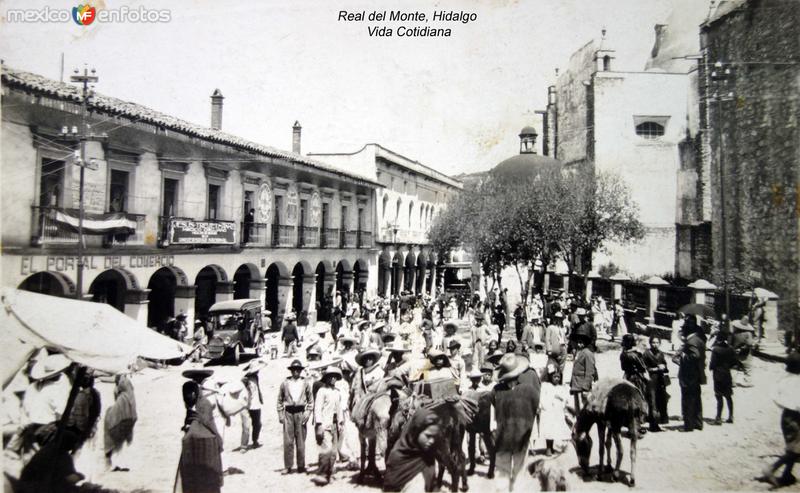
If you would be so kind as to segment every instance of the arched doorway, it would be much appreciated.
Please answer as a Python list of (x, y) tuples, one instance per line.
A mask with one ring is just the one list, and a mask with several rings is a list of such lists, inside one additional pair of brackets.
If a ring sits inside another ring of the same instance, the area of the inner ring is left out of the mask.
[(163, 333), (166, 327), (166, 321), (171, 317), (175, 315), (175, 304), (176, 290), (177, 286), (185, 286), (187, 283), (185, 273), (174, 267), (162, 267), (153, 274), (150, 278), (147, 286), (150, 291), (148, 294), (148, 326), (157, 329)]
[(426, 264), (425, 255), (422, 253), (420, 253), (417, 258), (415, 289), (418, 294), (423, 292), (425, 287), (426, 277)]
[(281, 277), (281, 271), (278, 265), (274, 263), (268, 267), (266, 274), (266, 286), (265, 299), (266, 309), (271, 312), (270, 318), (271, 318), (274, 329), (280, 329), (277, 327), (277, 323), (279, 312), (279, 285)]
[(304, 310), (303, 287), (304, 269), (301, 263), (297, 263), (292, 272), (292, 283), (293, 281), (292, 290), (292, 307), (298, 315)]
[(380, 296), (386, 296), (391, 290), (389, 283), (391, 279), (391, 257), (389, 252), (383, 251), (379, 257), (378, 262), (378, 281), (377, 294)]
[(252, 268), (248, 264), (243, 264), (235, 272), (233, 280), (233, 295), (234, 299), (241, 299), (250, 298), (250, 285), (253, 278)]
[(408, 291), (414, 291), (415, 273), (415, 257), (413, 253), (409, 252), (406, 256), (405, 260), (404, 271), (404, 277), (403, 290)]
[(344, 285), (344, 267), (340, 261), (336, 267), (335, 273), (336, 273), (335, 279), (336, 291), (344, 293), (345, 292)]
[(394, 257), (392, 262), (391, 271), (391, 295), (398, 295), (401, 289), (401, 285), (400, 285), (402, 274), (402, 267), (400, 261), (399, 254)]
[(38, 272), (26, 278), (18, 287), (19, 289), (42, 294), (63, 297), (73, 297), (75, 294), (75, 286), (70, 279), (60, 273), (46, 272)]
[(198, 274), (195, 280), (195, 316), (201, 318), (207, 315), (209, 308), (216, 302), (216, 294), (217, 284), (221, 282), (227, 282), (227, 276), (222, 268), (216, 265), (210, 265), (203, 268)]
[(362, 260), (357, 260), (354, 265), (353, 270), (353, 281), (356, 292), (360, 293), (363, 299), (363, 293), (366, 292), (367, 286), (367, 280), (368, 270), (366, 262)]
[(100, 273), (91, 284), (89, 290), (93, 302), (107, 303), (123, 313), (125, 308), (125, 296), (128, 289), (135, 289), (137, 286), (132, 274), (122, 269), (111, 269)]
[(330, 321), (330, 312), (327, 300), (326, 299), (325, 286), (324, 282), (326, 272), (324, 262), (320, 262), (315, 270), (316, 278), (316, 286), (315, 284), (316, 297), (317, 321)]

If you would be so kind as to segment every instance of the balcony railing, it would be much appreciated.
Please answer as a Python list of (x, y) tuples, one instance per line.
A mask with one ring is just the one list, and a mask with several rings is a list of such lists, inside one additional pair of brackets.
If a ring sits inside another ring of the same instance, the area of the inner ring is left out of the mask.
[[(32, 206), (32, 245), (77, 245), (79, 236), (75, 228), (55, 220), (56, 210), (78, 215), (78, 210), (50, 207)], [(89, 247), (109, 247), (129, 245), (143, 245), (146, 216), (141, 214), (127, 214), (135, 217), (137, 225), (134, 233), (130, 235), (119, 235), (101, 234), (84, 231), (84, 244)]]
[(356, 248), (357, 232), (354, 230), (350, 230), (346, 231), (340, 231), (340, 248)]
[(55, 244), (77, 244), (78, 240), (78, 234), (74, 229), (55, 220), (54, 218), (55, 212), (60, 208), (32, 206), (34, 230), (32, 236), (32, 245)]
[(271, 238), (269, 235), (269, 224), (265, 223), (249, 223), (241, 222), (241, 232), (240, 236), (242, 246), (249, 247), (263, 247), (272, 246)]
[(136, 229), (134, 233), (130, 235), (108, 235), (105, 237), (104, 246), (110, 247), (119, 246), (137, 246), (145, 244), (144, 235), (146, 216), (143, 214), (128, 214), (129, 216), (135, 216), (136, 222)]
[(188, 217), (168, 216), (159, 216), (159, 242), (165, 242), (169, 240), (168, 231), (169, 227), (170, 219), (192, 220), (193, 219)]
[(296, 229), (294, 226), (277, 224), (273, 224), (272, 228), (273, 230), (273, 247), (291, 247), (296, 246), (297, 242), (296, 237)]
[(339, 232), (339, 228), (322, 228), (321, 233), (321, 248), (339, 248), (340, 243)]
[(300, 226), (298, 228), (298, 242), (297, 246), (303, 248), (319, 248), (319, 228), (316, 227)]
[(359, 230), (357, 232), (357, 248), (371, 248), (373, 245), (373, 239), (372, 232)]

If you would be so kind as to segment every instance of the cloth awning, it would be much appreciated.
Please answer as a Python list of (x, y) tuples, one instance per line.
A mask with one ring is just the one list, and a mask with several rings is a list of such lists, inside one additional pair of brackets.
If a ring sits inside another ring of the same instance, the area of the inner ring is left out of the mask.
[(3, 308), (0, 312), (0, 342), (3, 346), (3, 356), (0, 369), (4, 386), (33, 352), (43, 347), (61, 352), (71, 360), (97, 370), (116, 374), (127, 372), (139, 357), (161, 360), (165, 360), (185, 357), (191, 351), (190, 347), (160, 334), (106, 304), (56, 297), (4, 287), (1, 295)]
[[(83, 229), (86, 234), (121, 234), (125, 233), (130, 234), (134, 233), (137, 225), (136, 216), (125, 213), (84, 213)], [(77, 230), (79, 223), (79, 213), (66, 210), (53, 210), (54, 220), (71, 227)]]

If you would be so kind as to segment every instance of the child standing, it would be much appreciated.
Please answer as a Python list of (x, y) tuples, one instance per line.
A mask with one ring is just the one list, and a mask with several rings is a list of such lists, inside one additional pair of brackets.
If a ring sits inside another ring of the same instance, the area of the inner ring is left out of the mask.
[(573, 365), (572, 376), (570, 384), (570, 392), (574, 397), (575, 412), (578, 413), (585, 402), (588, 394), (592, 388), (593, 382), (598, 380), (598, 374), (595, 361), (595, 355), (588, 346), (590, 336), (577, 329), (574, 338), (576, 349), (576, 356)]
[[(773, 399), (778, 406), (783, 409), (781, 419), (781, 427), (786, 444), (785, 453), (774, 463), (764, 470), (764, 479), (776, 487), (790, 485), (797, 481), (792, 474), (793, 466), (800, 456), (800, 394), (797, 390), (800, 386), (800, 353), (794, 352), (787, 357), (786, 370), (789, 374), (779, 382)], [(783, 464), (784, 470), (780, 478), (776, 478), (774, 474)]]
[(313, 477), (313, 482), (320, 486), (329, 484), (333, 473), (339, 446), (339, 440), (342, 430), (343, 421), (340, 391), (335, 388), (336, 382), (342, 379), (342, 371), (336, 366), (328, 366), (322, 374), (322, 386), (317, 393), (314, 405), (315, 435), (319, 450), (319, 467), (317, 476)]
[(561, 373), (548, 365), (549, 381), (543, 381), (541, 385), (539, 408), (539, 423), (540, 437), (545, 439), (546, 447), (546, 456), (553, 455), (555, 442), (559, 442), (559, 448), (572, 437), (566, 422), (566, 411), (569, 401), (569, 390), (566, 386), (561, 384)]
[(732, 395), (733, 389), (731, 369), (739, 365), (735, 350), (728, 343), (726, 333), (720, 332), (715, 339), (714, 345), (711, 352), (709, 368), (713, 373), (713, 379), (714, 391), (717, 404), (717, 408), (716, 417), (713, 423), (715, 425), (722, 425), (721, 417), (723, 406), (723, 397), (727, 403), (728, 409), (728, 418), (727, 423), (733, 423), (733, 408)]

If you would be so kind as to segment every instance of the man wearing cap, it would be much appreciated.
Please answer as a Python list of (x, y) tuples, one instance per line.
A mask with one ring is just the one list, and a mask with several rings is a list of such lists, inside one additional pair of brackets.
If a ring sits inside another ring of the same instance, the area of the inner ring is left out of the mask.
[[(248, 406), (247, 413), (250, 419), (249, 423), (243, 419), (243, 425), (248, 425), (252, 426), (252, 448), (260, 448), (259, 438), (261, 429), (261, 410), (263, 406), (263, 397), (260, 386), (259, 377), (259, 371), (267, 366), (260, 360), (253, 360), (243, 368), (244, 377), (243, 382), (248, 393)], [(242, 431), (242, 446), (246, 447), (248, 439), (248, 426), (243, 426)]]
[(463, 358), (460, 353), (461, 351), (461, 343), (455, 339), (451, 339), (448, 345), (450, 365), (454, 377), (457, 382), (459, 389), (463, 386), (465, 378), (467, 374), (466, 365)]
[(485, 357), (484, 345), (488, 342), (488, 338), (486, 328), (484, 324), (484, 315), (481, 313), (476, 311), (474, 315), (474, 323), (471, 328), (473, 364), (475, 364), (479, 366), (483, 364)]
[[(596, 345), (597, 333), (593, 324), (587, 320), (587, 311), (584, 307), (579, 307), (575, 310), (575, 314), (577, 317), (577, 323), (572, 325), (574, 329), (571, 334), (573, 335), (580, 332), (584, 334), (588, 337), (587, 346), (591, 348), (593, 352), (596, 351)], [(574, 337), (571, 337), (573, 344), (573, 349), (575, 348)]]
[(496, 464), (499, 472), (509, 477), (509, 491), (513, 490), (515, 481), (524, 464), (534, 422), (539, 406), (539, 389), (525, 379), (519, 378), (530, 368), (526, 358), (512, 353), (507, 353), (500, 360), (497, 371), (498, 381), (491, 394), (491, 400), (496, 419)]
[(342, 379), (342, 372), (336, 365), (330, 365), (322, 373), (322, 386), (317, 393), (314, 405), (315, 438), (319, 449), (318, 474), (312, 479), (314, 483), (321, 486), (330, 483), (339, 447), (339, 438), (343, 429), (343, 415), (341, 403), (341, 396), (339, 390), (335, 388), (336, 382)]
[(284, 344), (284, 351), (287, 357), (293, 356), (297, 350), (298, 331), (294, 321), (297, 319), (293, 312), (285, 316), (285, 323), (282, 331), (281, 338)]
[(305, 472), (305, 448), (306, 424), (313, 410), (313, 399), (311, 385), (300, 376), (305, 366), (299, 360), (294, 360), (288, 368), (292, 374), (281, 383), (278, 394), (277, 409), (279, 422), (283, 425), (283, 438), (285, 474), (291, 473), (296, 449), (297, 471), (301, 473)]

